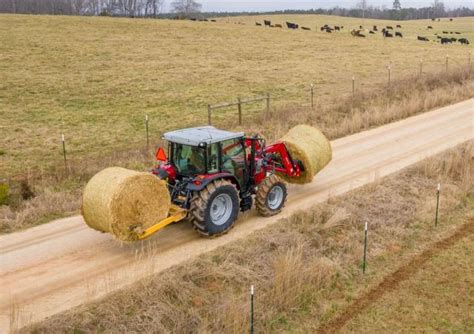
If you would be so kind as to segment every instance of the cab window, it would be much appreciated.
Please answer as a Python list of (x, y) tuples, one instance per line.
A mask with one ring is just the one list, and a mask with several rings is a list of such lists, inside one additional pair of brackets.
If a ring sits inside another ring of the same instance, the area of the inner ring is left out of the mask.
[(172, 163), (176, 168), (178, 173), (188, 175), (201, 174), (205, 173), (206, 168), (205, 163), (205, 151), (203, 148), (192, 146), (174, 143), (172, 149)]
[(234, 139), (225, 141), (221, 142), (222, 148), (222, 169), (236, 176), (240, 183), (243, 184), (245, 181), (244, 177), (245, 173), (245, 152), (243, 144), (240, 139)]

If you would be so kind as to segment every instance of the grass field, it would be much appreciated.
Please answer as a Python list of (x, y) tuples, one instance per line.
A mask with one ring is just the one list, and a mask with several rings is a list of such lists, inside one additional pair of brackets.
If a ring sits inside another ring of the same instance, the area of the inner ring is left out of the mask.
[[(422, 58), (425, 72), (444, 71), (447, 53), (451, 70), (465, 66), (472, 46), (451, 45), (443, 46), (438, 43), (424, 43), (416, 40), (416, 35), (430, 36), (443, 30), (458, 31), (473, 41), (472, 18), (462, 18), (449, 22), (414, 21), (402, 22), (405, 38), (384, 40), (379, 34), (365, 39), (351, 37), (349, 30), (360, 25), (395, 25), (395, 22), (321, 16), (279, 16), (269, 17), (277, 24), (287, 20), (314, 28), (326, 23), (344, 25), (344, 32), (329, 34), (316, 31), (295, 31), (255, 27), (254, 22), (264, 17), (219, 18), (217, 23), (183, 21), (80, 17), (0, 15), (0, 179), (30, 170), (61, 164), (61, 134), (65, 133), (69, 153), (72, 158), (95, 157), (108, 152), (130, 148), (144, 142), (144, 114), (150, 115), (150, 133), (155, 142), (164, 130), (206, 123), (207, 117), (206, 104), (228, 101), (238, 96), (247, 97), (271, 91), (274, 106), (309, 103), (308, 84), (315, 82), (319, 102), (351, 93), (351, 76), (356, 76), (357, 89), (367, 91), (386, 83), (387, 73), (386, 66), (391, 62), (393, 79), (417, 73)], [(226, 110), (219, 113), (216, 124), (230, 124), (225, 120), (231, 115), (235, 120), (235, 110)], [(264, 109), (255, 104), (245, 112), (259, 112)], [(435, 26), (429, 34), (426, 29), (427, 24)], [(244, 129), (254, 128), (246, 122)]]

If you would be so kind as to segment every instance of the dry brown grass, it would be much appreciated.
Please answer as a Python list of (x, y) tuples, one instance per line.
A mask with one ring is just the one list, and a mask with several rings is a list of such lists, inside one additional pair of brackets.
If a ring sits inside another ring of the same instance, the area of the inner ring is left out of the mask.
[[(462, 146), (379, 181), (378, 187), (365, 187), (298, 214), (256, 234), (246, 240), (233, 243), (161, 274), (143, 280), (135, 287), (115, 293), (97, 302), (68, 311), (23, 330), (36, 333), (57, 332), (176, 332), (180, 333), (199, 332), (242, 333), (249, 327), (249, 299), (248, 290), (251, 284), (256, 285), (256, 327), (258, 332), (315, 332), (317, 328), (344, 312), (353, 299), (367, 291), (405, 262), (416, 252), (453, 231), (467, 219), (471, 219), (474, 211), (473, 180), (468, 174), (472, 174), (474, 142)], [(360, 265), (362, 253), (362, 229), (364, 221), (369, 221), (369, 267), (366, 276), (361, 274)], [(434, 203), (437, 180), (442, 180), (441, 223), (436, 229), (433, 225), (434, 210), (425, 211), (425, 207)]]
[[(410, 78), (393, 82), (388, 95), (383, 87), (371, 92), (360, 93), (354, 101), (348, 97), (317, 104), (314, 110), (307, 106), (294, 104), (272, 110), (270, 114), (255, 116), (253, 128), (242, 128), (249, 133), (261, 133), (270, 140), (279, 139), (292, 126), (304, 123), (317, 126), (332, 139), (358, 132), (376, 126), (382, 125), (442, 106), (473, 97), (474, 81), (468, 79), (468, 73), (464, 71), (454, 71), (449, 74), (426, 75), (421, 78)], [(30, 171), (11, 180), (12, 194), (9, 207), (0, 206), (0, 233), (6, 233), (42, 223), (54, 218), (63, 216), (72, 212), (77, 213), (80, 206), (81, 189), (93, 175), (102, 169), (111, 166), (118, 166), (139, 170), (148, 170), (153, 164), (152, 153), (142, 148), (119, 151), (109, 154), (94, 155), (86, 159), (70, 160), (68, 173), (62, 165), (48, 171), (36, 172)], [(20, 196), (19, 180), (26, 180), (38, 197), (25, 201)], [(228, 128), (238, 128), (237, 124), (232, 120), (223, 125)]]

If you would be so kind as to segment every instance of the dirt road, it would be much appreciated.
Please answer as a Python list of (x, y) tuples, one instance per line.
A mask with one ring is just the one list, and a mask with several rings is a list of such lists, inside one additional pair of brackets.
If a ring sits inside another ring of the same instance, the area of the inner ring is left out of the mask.
[(170, 226), (149, 240), (130, 245), (121, 245), (110, 237), (87, 228), (79, 216), (59, 220), (24, 231), (0, 237), (0, 333), (5, 332), (97, 298), (127, 285), (144, 276), (159, 272), (230, 242), (244, 237), (259, 229), (263, 228), (298, 210), (303, 210), (314, 204), (363, 185), (451, 147), (474, 138), (474, 99), (375, 129), (333, 141), (334, 159), (326, 169), (316, 177), (313, 183), (303, 186), (290, 186), (288, 203), (283, 213), (276, 217), (262, 218), (251, 212), (243, 215), (233, 230), (227, 235), (211, 240), (199, 238), (188, 224), (178, 224)]

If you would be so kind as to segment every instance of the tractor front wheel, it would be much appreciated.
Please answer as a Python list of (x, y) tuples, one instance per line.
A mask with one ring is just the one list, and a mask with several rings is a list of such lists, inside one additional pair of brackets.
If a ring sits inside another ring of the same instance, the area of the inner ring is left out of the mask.
[(276, 175), (271, 175), (262, 181), (258, 188), (256, 195), (256, 208), (259, 214), (265, 217), (273, 216), (280, 213), (285, 204), (287, 196), (287, 191), (286, 184)]
[(237, 218), (239, 210), (239, 197), (238, 192), (234, 184), (226, 180), (218, 180), (209, 184), (203, 189), (195, 195), (192, 201), (189, 216), (191, 222), (198, 233), (207, 237), (216, 236), (228, 232), (233, 226)]

